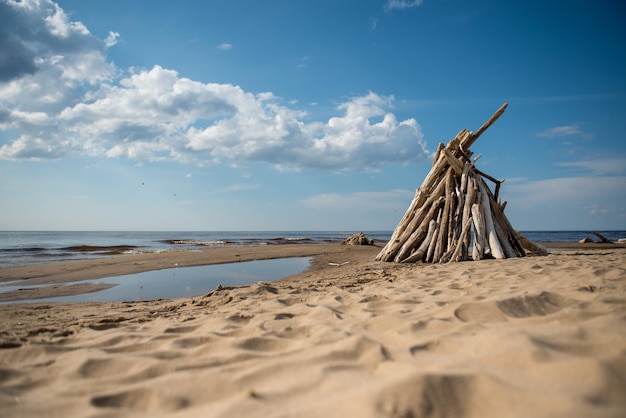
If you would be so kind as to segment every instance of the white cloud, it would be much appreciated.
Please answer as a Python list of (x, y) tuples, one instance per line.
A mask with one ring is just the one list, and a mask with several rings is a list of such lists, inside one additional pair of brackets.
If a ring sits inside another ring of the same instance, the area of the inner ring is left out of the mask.
[(402, 10), (421, 6), (424, 0), (387, 0), (384, 6), (385, 11), (390, 11), (396, 9)]
[[(46, 85), (44, 81), (52, 81), (56, 89), (70, 82), (70, 87), (75, 87), (75, 83), (100, 81), (110, 77), (113, 69), (112, 65), (105, 61), (105, 43), (92, 35), (82, 23), (69, 21), (67, 16), (59, 6), (49, 0), (26, 0), (19, 2), (0, 2), (0, 38), (3, 39), (2, 58), (0, 62), (0, 83), (19, 79), (19, 85), (2, 86), (3, 101), (15, 101), (15, 96), (9, 93), (23, 91), (20, 87), (26, 87), (30, 84), (35, 84), (41, 88)], [(39, 78), (39, 75), (49, 76)]]
[(619, 192), (626, 190), (626, 176), (603, 176), (601, 177), (579, 177), (557, 178), (528, 182), (523, 184), (503, 185), (502, 192), (507, 194), (510, 206), (518, 209), (542, 207), (548, 207), (579, 208), (588, 205), (590, 201), (607, 206), (626, 206), (626, 195)]
[(105, 44), (107, 48), (114, 46), (118, 41), (119, 36), (120, 38), (120, 34), (116, 32), (110, 31), (109, 34), (105, 40)]
[(567, 167), (573, 167), (582, 169), (590, 172), (595, 175), (617, 174), (617, 175), (626, 173), (626, 158), (602, 158), (598, 159), (591, 159), (573, 162), (561, 163), (559, 165)]
[(626, 190), (626, 176), (603, 176), (599, 177), (580, 177), (556, 178), (529, 182), (518, 184), (503, 184), (501, 191), (502, 199), (508, 201), (506, 208), (507, 215), (515, 228), (523, 230), (566, 230), (593, 229), (598, 230), (623, 228), (626, 211), (626, 194), (620, 191)]
[(585, 207), (585, 208), (588, 214), (592, 216), (598, 215), (599, 216), (604, 216), (609, 214), (614, 211), (614, 210), (604, 207), (600, 205), (595, 204)]
[(573, 125), (559, 126), (551, 128), (541, 132), (535, 134), (540, 137), (549, 137), (547, 138), (558, 137), (576, 135), (582, 134), (581, 130), (579, 125), (575, 124)]
[(259, 184), (245, 183), (236, 183), (228, 186), (225, 190), (227, 192), (236, 192), (253, 190), (257, 189), (261, 187)]
[(217, 46), (218, 49), (223, 50), (230, 50), (234, 47), (233, 44), (227, 43), (222, 43)]
[(371, 31), (375, 31), (377, 29), (378, 23), (378, 19), (374, 18), (370, 18), (369, 21), (368, 25), (368, 29)]
[(301, 201), (305, 207), (316, 210), (329, 210), (341, 212), (359, 210), (392, 212), (400, 210), (404, 211), (408, 206), (415, 193), (414, 191), (398, 189), (394, 190), (381, 192), (358, 192), (345, 194), (331, 193), (313, 195)]
[(325, 121), (310, 121), (306, 112), (284, 103), (270, 92), (254, 94), (230, 84), (203, 83), (180, 77), (176, 71), (156, 66), (148, 70), (122, 72), (106, 61), (106, 47), (114, 43), (119, 35), (112, 31), (106, 40), (96, 39), (81, 22), (71, 22), (59, 7), (48, 0), (38, 2), (0, 3), (0, 8), (8, 10), (13, 18), (12, 27), (23, 26), (42, 31), (45, 36), (13, 36), (8, 53), (18, 56), (19, 46), (30, 46), (27, 65), (3, 69), (5, 74), (0, 80), (0, 96), (4, 98), (0, 110), (0, 129), (19, 133), (0, 146), (0, 159), (33, 159), (60, 158), (66, 155), (88, 155), (151, 161), (170, 160), (202, 165), (227, 160), (232, 163), (250, 161), (267, 162), (283, 169), (319, 168), (337, 170), (374, 170), (385, 164), (403, 164), (428, 158), (421, 128), (413, 118), (399, 121), (391, 111), (394, 97), (384, 97), (371, 92), (363, 96), (350, 98), (337, 107), (337, 115)]

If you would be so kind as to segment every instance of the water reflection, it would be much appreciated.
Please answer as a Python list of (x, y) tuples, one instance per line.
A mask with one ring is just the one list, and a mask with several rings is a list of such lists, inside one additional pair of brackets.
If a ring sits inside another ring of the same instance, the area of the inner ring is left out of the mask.
[[(204, 266), (173, 268), (85, 281), (91, 283), (110, 283), (118, 285), (106, 290), (80, 295), (21, 301), (17, 302), (108, 302), (165, 299), (202, 295), (215, 289), (218, 285), (229, 286), (238, 286), (255, 283), (259, 281), (274, 281), (303, 271), (308, 268), (311, 257), (296, 257), (270, 260), (264, 260)], [(4, 291), (11, 290), (7, 288), (0, 288)], [(24, 288), (29, 286), (19, 286)]]

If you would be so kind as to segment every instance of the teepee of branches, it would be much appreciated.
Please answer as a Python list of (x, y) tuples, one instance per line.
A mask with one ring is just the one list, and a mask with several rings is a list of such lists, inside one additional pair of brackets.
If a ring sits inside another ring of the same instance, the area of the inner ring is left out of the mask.
[[(508, 104), (504, 103), (475, 133), (465, 130), (460, 131), (446, 146), (440, 142), (435, 156), (432, 168), (417, 191), (412, 202), (387, 243), (377, 256), (376, 260), (408, 263), (421, 261), (428, 263), (473, 260), (488, 258), (509, 258), (526, 256), (526, 249), (536, 254), (545, 254), (545, 249), (529, 240), (513, 229), (504, 213), (506, 202), (500, 205), (499, 198), (500, 187), (504, 180), (499, 180), (477, 169), (475, 164), (479, 157), (472, 159), (471, 145), (503, 114)], [(495, 192), (490, 190), (484, 179), (495, 183)]]

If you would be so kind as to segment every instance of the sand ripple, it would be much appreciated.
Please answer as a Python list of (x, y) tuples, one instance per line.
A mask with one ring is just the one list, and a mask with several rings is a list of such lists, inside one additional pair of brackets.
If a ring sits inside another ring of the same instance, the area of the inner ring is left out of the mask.
[(404, 266), (373, 262), (357, 263), (305, 274), (287, 281), (236, 288), (223, 288), (203, 297), (182, 300), (108, 304), (3, 306), (0, 310), (0, 416), (103, 417), (107, 416), (212, 417), (256, 416), (281, 417), (473, 417), (496, 416), (521, 417), (626, 417), (626, 251), (610, 251), (579, 253), (563, 252), (540, 258), (499, 260), (427, 266)]

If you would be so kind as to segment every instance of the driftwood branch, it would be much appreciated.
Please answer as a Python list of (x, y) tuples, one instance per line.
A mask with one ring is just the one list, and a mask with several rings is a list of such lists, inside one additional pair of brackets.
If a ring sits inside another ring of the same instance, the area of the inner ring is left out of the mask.
[[(506, 102), (474, 133), (463, 129), (445, 145), (440, 143), (434, 157), (433, 163), (421, 186), (417, 189), (413, 200), (387, 243), (377, 256), (377, 260), (407, 263), (414, 262), (453, 262), (470, 259), (479, 260), (489, 256), (497, 258), (523, 257), (528, 249), (534, 254), (542, 253), (540, 248), (513, 229), (504, 212), (505, 204), (499, 205), (499, 193), (504, 180), (498, 180), (476, 168), (477, 157), (472, 161), (472, 153), (469, 148), (504, 112), (507, 106)], [(484, 179), (489, 180), (495, 184), (495, 193), (491, 192)]]

